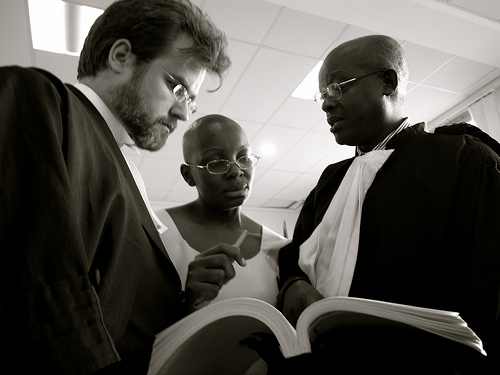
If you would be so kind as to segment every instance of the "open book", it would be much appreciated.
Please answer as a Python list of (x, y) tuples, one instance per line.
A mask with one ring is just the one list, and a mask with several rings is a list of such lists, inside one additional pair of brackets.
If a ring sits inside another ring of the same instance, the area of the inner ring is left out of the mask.
[(276, 308), (263, 301), (250, 298), (233, 298), (211, 304), (189, 315), (158, 334), (155, 340), (148, 375), (212, 373), (223, 374), (243, 374), (260, 356), (253, 350), (239, 346), (239, 342), (257, 332), (272, 333), (277, 338), (283, 357), (288, 358), (311, 352), (311, 341), (314, 336), (340, 326), (367, 324), (406, 325), (432, 333), (468, 346), (486, 355), (479, 338), (456, 312), (452, 312), (351, 297), (330, 297), (316, 302), (305, 309), (299, 318), (296, 330)]

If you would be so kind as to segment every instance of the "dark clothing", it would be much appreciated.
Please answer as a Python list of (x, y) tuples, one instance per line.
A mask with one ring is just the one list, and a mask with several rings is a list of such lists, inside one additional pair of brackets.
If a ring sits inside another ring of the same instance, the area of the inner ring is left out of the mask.
[(1, 367), (13, 365), (17, 372), (76, 374), (90, 373), (120, 360), (119, 373), (146, 373), (154, 335), (180, 318), (182, 313), (180, 280), (166, 253), (146, 207), (117, 143), (101, 115), (80, 91), (42, 70), (8, 67), (0, 69), (0, 239), (2, 295), (0, 340), (3, 344)]
[[(393, 137), (386, 149), (396, 149), (379, 171), (366, 195), (362, 212), (358, 256), (349, 296), (380, 300), (459, 312), (482, 340), (489, 359), (497, 367), (500, 349), (500, 332), (499, 323), (500, 299), (500, 145), (480, 130), (467, 124), (460, 124), (436, 129), (435, 134), (426, 133), (422, 124), (416, 124)], [(292, 243), (282, 249), (279, 256), (280, 284), (284, 284), (288, 278), (304, 274), (298, 266), (299, 247), (311, 234), (322, 218), (353, 159), (348, 159), (327, 167), (316, 186), (305, 201), (295, 229)]]

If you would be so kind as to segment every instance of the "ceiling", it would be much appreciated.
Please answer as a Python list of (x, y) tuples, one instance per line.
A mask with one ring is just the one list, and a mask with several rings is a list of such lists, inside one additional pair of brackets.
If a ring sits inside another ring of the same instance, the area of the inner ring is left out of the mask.
[[(368, 34), (386, 34), (395, 37), (407, 52), (410, 68), (410, 80), (406, 111), (413, 121), (426, 120), (431, 127), (443, 122), (484, 91), (500, 86), (500, 0), (267, 0), (195, 0), (227, 34), (233, 66), (221, 90), (208, 94), (204, 88), (197, 99), (199, 110), (188, 123), (205, 114), (220, 113), (232, 118), (241, 124), (247, 133), (254, 152), (259, 154), (261, 145), (271, 142), (276, 145), (276, 154), (262, 158), (257, 166), (252, 194), (246, 205), (250, 207), (283, 208), (297, 209), (327, 165), (353, 155), (353, 148), (338, 145), (330, 132), (323, 113), (313, 101), (294, 98), (290, 95), (308, 73), (333, 47), (346, 40)], [(76, 82), (77, 57), (32, 50), (27, 0), (1, 0), (0, 5), (0, 45), (1, 49), (0, 64), (34, 65), (50, 70), (67, 82)], [(196, 190), (185, 183), (178, 172), (182, 162), (181, 137), (186, 125), (180, 124), (177, 131), (169, 137), (166, 147), (157, 152), (128, 153), (141, 171), (153, 206), (169, 206), (184, 203), (196, 198)], [(110, 4), (111, 0), (69, 0), (75, 2), (103, 8)], [(208, 81), (205, 88), (213, 88)]]

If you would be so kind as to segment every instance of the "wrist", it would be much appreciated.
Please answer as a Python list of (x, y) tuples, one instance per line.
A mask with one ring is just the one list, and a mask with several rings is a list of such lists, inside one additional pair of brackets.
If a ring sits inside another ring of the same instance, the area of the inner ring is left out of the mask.
[(286, 293), (286, 292), (292, 285), (298, 281), (304, 281), (308, 283), (310, 283), (308, 278), (306, 276), (302, 275), (295, 275), (297, 276), (288, 277), (290, 278), (286, 279), (281, 288), (277, 297), (277, 308), (281, 311), (282, 311), (284, 303), (284, 297)]

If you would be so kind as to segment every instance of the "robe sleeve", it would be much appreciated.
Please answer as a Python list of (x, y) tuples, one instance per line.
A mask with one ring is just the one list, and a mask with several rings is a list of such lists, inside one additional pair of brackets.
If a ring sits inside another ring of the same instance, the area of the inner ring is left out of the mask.
[(2, 305), (0, 309), (1, 321), (0, 335), (4, 350), (2, 356), (21, 370), (33, 365), (38, 372), (73, 374), (90, 373), (119, 360), (118, 354), (104, 324), (97, 293), (89, 277), (89, 264), (84, 246), (67, 167), (65, 130), (67, 126), (68, 101), (65, 86), (54, 77), (41, 74), (34, 69), (0, 68), (0, 237)]
[(457, 165), (460, 169), (456, 189), (455, 211), (456, 235), (450, 242), (456, 250), (455, 280), (459, 294), (455, 298), (462, 303), (460, 313), (469, 325), (483, 340), (488, 356), (497, 360), (500, 358), (500, 329), (499, 325), (500, 303), (500, 157), (488, 146), (474, 137), (465, 136), (466, 144), (462, 151)]

